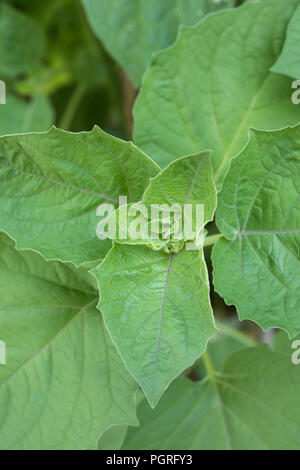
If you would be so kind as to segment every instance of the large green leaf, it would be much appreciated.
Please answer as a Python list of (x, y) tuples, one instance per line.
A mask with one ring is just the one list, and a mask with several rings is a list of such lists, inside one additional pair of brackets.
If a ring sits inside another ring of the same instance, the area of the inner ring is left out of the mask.
[(197, 383), (181, 378), (173, 383), (155, 410), (151, 410), (146, 400), (140, 405), (138, 413), (141, 425), (139, 428), (130, 428), (123, 449), (190, 449), (209, 450), (229, 449), (240, 450), (291, 449), (298, 450), (300, 446), (300, 410), (299, 406), (300, 380), (299, 370), (291, 362), (290, 357), (271, 351), (265, 344), (257, 347), (236, 352), (228, 358), (222, 372)]
[(22, 73), (27, 72), (31, 68), (39, 65), (44, 50), (45, 40), (43, 33), (39, 26), (35, 23), (33, 19), (10, 6), (3, 1), (0, 6), (0, 72), (1, 78), (6, 77), (12, 78)]
[[(111, 217), (116, 221), (117, 227), (115, 240), (124, 244), (144, 244), (149, 245), (155, 249), (165, 248), (167, 252), (171, 248), (182, 247), (183, 242), (188, 240), (195, 241), (201, 237), (202, 228), (213, 218), (216, 207), (216, 191), (210, 161), (209, 151), (200, 154), (184, 157), (173, 162), (164, 170), (151, 180), (144, 194), (141, 202), (147, 212), (143, 213), (139, 209), (140, 203), (120, 207)], [(175, 232), (171, 234), (171, 240), (166, 232), (166, 239), (163, 238), (163, 226), (159, 226), (155, 234), (151, 222), (152, 210), (155, 205), (157, 213), (153, 212), (157, 221), (169, 218), (171, 228)], [(127, 223), (126, 235), (120, 239), (120, 228), (119, 223), (122, 217)], [(203, 220), (197, 222), (197, 205), (203, 204)], [(190, 205), (191, 213), (190, 220), (184, 220), (184, 212), (186, 205)], [(133, 222), (135, 226), (138, 222), (143, 226), (132, 235), (129, 227)], [(180, 225), (177, 230), (174, 224), (180, 220)], [(142, 230), (146, 231), (144, 239)], [(158, 208), (162, 209), (158, 215)], [(184, 228), (191, 229), (184, 232)], [(174, 220), (172, 221), (172, 214), (174, 214)]]
[(154, 51), (167, 47), (175, 40), (179, 24), (195, 24), (205, 13), (233, 5), (233, 0), (222, 0), (218, 2), (211, 0), (103, 0), (82, 0), (88, 17), (95, 32), (110, 53), (125, 69), (133, 80), (134, 84), (138, 86)]
[(99, 307), (103, 313), (107, 328), (118, 350), (128, 369), (141, 385), (151, 405), (155, 406), (163, 393), (173, 379), (194, 362), (204, 351), (208, 340), (216, 331), (209, 299), (209, 286), (207, 272), (202, 250), (196, 251), (184, 250), (177, 254), (169, 254), (154, 251), (146, 247), (136, 246), (115, 245), (100, 266), (93, 271), (98, 281), (101, 292)]
[(255, 321), (263, 328), (275, 327), (284, 328), (292, 337), (300, 331), (300, 299), (299, 295), (300, 273), (300, 126), (273, 132), (252, 131), (250, 142), (241, 154), (233, 160), (219, 197), (216, 221), (219, 228), (226, 238), (220, 239), (213, 250), (214, 282), (216, 289), (224, 298), (227, 304), (236, 304), (240, 319), (248, 318)]
[(88, 279), (71, 265), (45, 261), (40, 255), (29, 251), (17, 251), (6, 235), (2, 234), (0, 238), (0, 338), (7, 346), (7, 364), (0, 367), (0, 449), (66, 449), (97, 448), (97, 441), (101, 433), (110, 426), (121, 424), (136, 424), (134, 393), (137, 386), (124, 367), (103, 325), (101, 315), (95, 307), (98, 299), (98, 292), (93, 290)]
[(19, 135), (0, 138), (0, 186), (1, 190), (0, 207), (0, 228), (16, 240), (18, 248), (29, 248), (39, 252), (48, 259), (58, 259), (64, 261), (71, 261), (78, 266), (82, 263), (102, 259), (112, 245), (109, 240), (98, 240), (96, 233), (96, 228), (99, 218), (96, 214), (97, 207), (104, 202), (116, 206), (120, 195), (127, 196), (129, 201), (139, 200), (151, 177), (157, 173), (158, 167), (132, 144), (122, 141), (107, 134), (96, 127), (92, 131), (75, 134), (53, 128), (48, 133)]
[(272, 68), (273, 71), (279, 73), (293, 77), (300, 80), (300, 53), (299, 49), (300, 35), (300, 5), (295, 12), (288, 26), (286, 39), (283, 50), (279, 58), (276, 63)]
[(183, 27), (175, 44), (167, 50), (156, 54), (145, 76), (142, 88), (135, 107), (135, 142), (162, 167), (179, 156), (195, 153), (206, 148), (213, 150), (212, 159), (216, 180), (220, 185), (228, 167), (230, 159), (240, 151), (247, 141), (249, 126), (264, 129), (276, 129), (288, 124), (296, 124), (300, 119), (300, 108), (291, 103), (291, 84), (288, 78), (268, 71), (280, 54), (288, 22), (298, 4), (298, 0), (277, 0), (273, 2), (252, 3), (235, 9), (225, 10), (208, 16), (193, 28)]
[(45, 131), (49, 129), (52, 125), (54, 120), (54, 115), (52, 107), (49, 100), (46, 96), (37, 96), (33, 98), (28, 102), (25, 101), (8, 94), (6, 98), (6, 104), (0, 106), (0, 135), (15, 134), (17, 133)]

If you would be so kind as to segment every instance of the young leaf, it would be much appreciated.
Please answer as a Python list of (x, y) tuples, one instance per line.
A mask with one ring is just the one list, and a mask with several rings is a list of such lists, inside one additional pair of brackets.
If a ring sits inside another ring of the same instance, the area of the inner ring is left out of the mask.
[(1, 59), (0, 66), (0, 73), (1, 77), (13, 78), (20, 74), (27, 72), (29, 69), (39, 65), (44, 50), (45, 42), (45, 38), (42, 29), (38, 26), (33, 19), (10, 6), (6, 3), (2, 2), (0, 6), (0, 55)]
[(0, 308), (1, 340), (5, 341), (7, 349), (7, 364), (0, 367), (0, 449), (97, 449), (97, 441), (101, 433), (110, 426), (122, 424), (136, 425), (134, 393), (137, 386), (124, 367), (103, 325), (101, 315), (96, 308), (98, 294), (91, 286), (85, 275), (77, 271), (71, 265), (45, 261), (40, 255), (29, 251), (17, 251), (6, 235), (2, 234), (0, 238)]
[(172, 380), (195, 361), (204, 352), (208, 340), (216, 331), (209, 299), (209, 286), (207, 273), (202, 251), (192, 251), (184, 250), (179, 253), (169, 255), (140, 246), (125, 246), (116, 244), (99, 267), (92, 271), (98, 281), (101, 292), (101, 299), (98, 306), (103, 313), (107, 328), (118, 350), (128, 369), (141, 385), (152, 407), (154, 407)]
[[(184, 206), (188, 204), (192, 206), (191, 220), (188, 226), (194, 233), (184, 232), (184, 221), (181, 219), (181, 226), (178, 232), (176, 240), (172, 239), (171, 242), (173, 245), (181, 240), (196, 240), (199, 234), (206, 224), (213, 219), (217, 203), (216, 198), (216, 190), (213, 178), (209, 152), (202, 152), (200, 154), (184, 157), (173, 162), (164, 170), (151, 180), (149, 185), (145, 192), (141, 202), (147, 210), (147, 214), (142, 214), (138, 216), (143, 218), (143, 225), (149, 234), (157, 237), (152, 239), (146, 238), (143, 239), (138, 232), (139, 238), (133, 237), (130, 231), (130, 226), (137, 216), (130, 212), (135, 208), (138, 213), (139, 203), (126, 207), (122, 206), (111, 216), (115, 218), (117, 224), (116, 237), (113, 238), (119, 243), (128, 244), (144, 244), (149, 245), (157, 249), (168, 247), (169, 241), (162, 238), (161, 227), (159, 234), (151, 232), (151, 219), (152, 213), (151, 209), (154, 205), (171, 218), (173, 209), (176, 215), (176, 206), (179, 210), (183, 220)], [(119, 223), (123, 210), (126, 210), (126, 216), (127, 225), (126, 232), (127, 237), (120, 238), (120, 228)], [(197, 204), (203, 204), (203, 218), (202, 225), (198, 224), (196, 232), (197, 213), (196, 208)], [(162, 205), (166, 205), (164, 209)]]
[(290, 357), (271, 351), (265, 344), (257, 347), (236, 352), (228, 358), (221, 374), (217, 374), (197, 383), (181, 378), (173, 383), (155, 410), (151, 410), (145, 400), (139, 407), (138, 412), (141, 426), (137, 428), (129, 428), (123, 449), (176, 449), (223, 450), (227, 449), (240, 450), (257, 450), (300, 449), (300, 412), (299, 408), (300, 378), (299, 370), (291, 363)]
[(28, 102), (25, 101), (8, 94), (6, 98), (6, 104), (0, 107), (1, 118), (0, 125), (0, 135), (4, 135), (36, 131), (47, 131), (52, 125), (54, 121), (54, 113), (49, 99), (45, 96), (37, 96), (33, 98)]
[(151, 59), (153, 52), (168, 46), (175, 40), (179, 24), (194, 24), (207, 12), (233, 5), (233, 0), (223, 0), (216, 2), (209, 0), (149, 0), (145, 1), (135, 0), (90, 0), (83, 0), (87, 15), (96, 34), (103, 42), (108, 52), (124, 67), (137, 87), (140, 83), (144, 72)]
[(219, 186), (228, 168), (230, 159), (240, 151), (248, 141), (248, 128), (275, 129), (288, 124), (296, 124), (300, 119), (299, 110), (291, 101), (291, 88), (290, 79), (268, 71), (279, 56), (285, 36), (285, 29), (299, 1), (276, 0), (272, 2), (251, 3), (239, 8), (221, 11), (205, 18), (194, 28), (182, 28), (174, 46), (156, 54), (143, 80), (143, 85), (135, 106), (135, 142), (162, 167), (179, 156), (195, 153), (204, 148), (213, 149), (212, 160), (216, 180)]
[(216, 289), (228, 304), (236, 305), (240, 319), (248, 318), (256, 322), (263, 328), (276, 327), (285, 329), (292, 337), (300, 331), (300, 299), (299, 295), (300, 271), (300, 214), (299, 210), (300, 192), (300, 126), (273, 132), (252, 131), (250, 141), (242, 153), (233, 160), (219, 197), (216, 220), (219, 230), (227, 237), (218, 241), (213, 250), (214, 284)]
[(300, 33), (300, 5), (296, 10), (288, 26), (286, 40), (281, 54), (275, 65), (272, 68), (273, 71), (279, 73), (293, 77), (300, 80), (300, 53), (299, 49)]
[(158, 167), (131, 143), (127, 143), (109, 135), (96, 127), (92, 131), (75, 134), (53, 128), (47, 133), (18, 135), (0, 138), (0, 180), (1, 186), (0, 213), (0, 228), (16, 240), (18, 248), (29, 248), (39, 252), (46, 258), (72, 262), (77, 265), (103, 258), (112, 245), (109, 240), (102, 241), (97, 238), (96, 227), (100, 219), (96, 213), (97, 207), (104, 202), (116, 207), (120, 195), (126, 195), (129, 201), (139, 200), (151, 177), (158, 173)]

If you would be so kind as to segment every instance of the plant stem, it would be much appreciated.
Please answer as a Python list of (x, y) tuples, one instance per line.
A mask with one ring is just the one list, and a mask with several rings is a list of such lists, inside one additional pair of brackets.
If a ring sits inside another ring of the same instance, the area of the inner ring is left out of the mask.
[(214, 245), (219, 239), (223, 237), (223, 234), (219, 233), (219, 234), (212, 235), (205, 238), (204, 245), (204, 247)]
[(218, 322), (217, 321), (217, 325), (220, 329), (222, 333), (229, 337), (233, 338), (237, 340), (248, 347), (252, 347), (257, 345), (256, 341), (252, 338), (243, 333), (237, 329), (230, 326), (229, 325)]
[(86, 90), (86, 85), (81, 84), (77, 86), (72, 94), (70, 99), (65, 109), (65, 111), (59, 123), (60, 128), (65, 130), (69, 130), (75, 113)]
[(202, 358), (204, 362), (204, 364), (206, 368), (208, 375), (212, 378), (214, 377), (216, 372), (213, 365), (207, 349), (206, 350), (204, 354), (203, 354)]

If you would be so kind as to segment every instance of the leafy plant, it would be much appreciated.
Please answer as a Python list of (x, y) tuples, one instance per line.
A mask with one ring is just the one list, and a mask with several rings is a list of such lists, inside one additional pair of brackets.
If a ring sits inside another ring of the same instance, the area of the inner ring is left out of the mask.
[[(3, 4), (0, 17), (0, 36), (9, 41), (8, 24), (19, 28), (17, 53), (1, 63), (10, 92), (2, 108), (1, 134), (0, 149), (0, 339), (7, 347), (5, 364), (0, 363), (0, 449), (300, 449), (300, 369), (291, 361), (300, 332), (300, 107), (292, 103), (292, 84), (299, 70), (294, 42), (299, 30), (299, 0), (265, 0), (233, 8), (233, 2), (122, 0), (122, 9), (113, 2), (83, 0), (83, 10), (78, 0), (55, 1), (44, 9), (34, 0), (25, 5), (18, 0)], [(109, 123), (110, 134), (95, 125), (94, 115), (80, 111), (84, 96), (95, 96), (95, 82), (109, 96), (103, 122)], [(119, 101), (120, 82), (131, 97), (134, 87), (142, 83), (135, 107), (134, 144), (111, 135), (130, 132), (131, 120), (120, 123), (122, 113), (128, 117), (128, 103)], [(71, 24), (80, 25), (78, 35), (53, 34), (52, 28), (61, 8), (70, 11)], [(177, 213), (187, 206), (204, 208), (200, 222), (196, 212), (191, 212), (190, 226), (198, 230), (171, 232), (178, 225)], [(134, 80), (132, 85), (98, 43), (82, 17), (84, 9), (102, 45)], [(151, 210), (154, 205), (167, 215), (171, 228)], [(23, 38), (28, 35), (34, 46), (30, 56)], [(80, 133), (65, 130), (79, 126)], [(80, 53), (74, 53), (74, 44), (79, 44)]]

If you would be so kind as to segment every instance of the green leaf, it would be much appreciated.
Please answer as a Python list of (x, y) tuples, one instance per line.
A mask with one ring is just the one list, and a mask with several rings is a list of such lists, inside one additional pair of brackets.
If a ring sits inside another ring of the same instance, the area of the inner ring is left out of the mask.
[(300, 32), (300, 5), (296, 10), (288, 26), (286, 40), (281, 54), (274, 66), (272, 68), (273, 71), (279, 73), (293, 77), (300, 80), (300, 54), (299, 50)]
[[(104, 432), (99, 440), (98, 445), (98, 450), (117, 450), (121, 449), (127, 433), (128, 425), (120, 425), (111, 427)], [(143, 400), (144, 400), (145, 396), (140, 388), (138, 388), (135, 393), (135, 401), (138, 406)]]
[(291, 363), (290, 357), (271, 351), (265, 344), (257, 347), (236, 352), (228, 358), (221, 373), (197, 383), (181, 378), (173, 383), (155, 410), (151, 410), (146, 401), (139, 406), (138, 413), (141, 425), (137, 428), (130, 428), (123, 449), (146, 449), (157, 450), (161, 449), (238, 450), (262, 450), (266, 449), (279, 450), (297, 450), (300, 446), (300, 411), (299, 407), (300, 379), (299, 369)]
[(106, 203), (116, 207), (120, 195), (127, 196), (129, 201), (139, 200), (151, 177), (157, 173), (158, 167), (131, 143), (127, 143), (111, 136), (96, 127), (92, 131), (75, 134), (53, 128), (48, 133), (19, 135), (0, 138), (0, 180), (1, 188), (0, 211), (0, 228), (16, 240), (18, 248), (29, 248), (39, 252), (46, 258), (72, 262), (77, 265), (87, 262), (102, 259), (110, 248), (112, 243), (108, 240), (98, 240), (96, 230), (99, 219), (96, 214), (97, 207), (101, 204)]
[(180, 24), (194, 25), (204, 14), (233, 4), (232, 0), (222, 0), (218, 2), (210, 0), (130, 0), (84, 0), (83, 4), (92, 27), (96, 34), (103, 42), (109, 52), (126, 70), (136, 86), (140, 84), (144, 72), (151, 59), (153, 52), (168, 46), (174, 41)]
[[(300, 341), (300, 335), (297, 335), (292, 341), (284, 331), (279, 331), (275, 336), (273, 343), (273, 349), (278, 352), (282, 354), (286, 354), (289, 358), (292, 358), (292, 356), (295, 351), (295, 349), (299, 350), (300, 349), (298, 343), (296, 348), (292, 346), (295, 345), (295, 341)], [(298, 352), (298, 357), (299, 359), (300, 355)]]
[(291, 88), (290, 79), (268, 71), (279, 55), (285, 38), (286, 26), (299, 1), (275, 0), (277, 1), (248, 4), (240, 8), (224, 10), (208, 16), (193, 28), (182, 28), (175, 45), (166, 50), (156, 54), (143, 80), (143, 85), (135, 106), (135, 142), (162, 167), (166, 166), (169, 162), (180, 156), (195, 153), (206, 148), (213, 150), (212, 160), (216, 182), (220, 185), (228, 168), (230, 159), (240, 151), (248, 141), (248, 128), (275, 129), (288, 124), (296, 124), (300, 118), (299, 108), (291, 103)]
[(216, 331), (209, 299), (209, 285), (203, 251), (190, 251), (184, 250), (177, 254), (168, 255), (162, 252), (157, 252), (141, 246), (133, 246), (115, 245), (100, 266), (91, 272), (96, 276), (101, 292), (101, 299), (98, 306), (103, 313), (106, 326), (118, 350), (128, 369), (141, 385), (150, 403), (154, 407), (172, 380), (195, 361), (204, 352), (208, 340)]
[(96, 308), (98, 296), (83, 272), (78, 271), (71, 265), (45, 261), (40, 255), (29, 251), (16, 251), (11, 241), (3, 233), (0, 237), (0, 306), (1, 340), (7, 344), (7, 364), (0, 366), (0, 449), (96, 449), (99, 436), (104, 430), (113, 425), (126, 424), (136, 425), (134, 393), (137, 386), (124, 367), (103, 325), (101, 315)]
[(120, 426), (115, 426), (108, 429), (102, 436), (99, 441), (98, 445), (98, 449), (101, 450), (119, 450), (122, 446), (129, 426), (123, 425)]
[(236, 305), (241, 320), (247, 318), (256, 322), (263, 328), (276, 327), (284, 329), (293, 337), (300, 332), (300, 298), (298, 294), (300, 281), (300, 214), (299, 210), (300, 192), (300, 126), (272, 132), (251, 131), (250, 142), (240, 155), (233, 160), (230, 170), (226, 177), (219, 199), (216, 220), (218, 228), (227, 237), (219, 240), (213, 249), (214, 283), (217, 292), (224, 297), (226, 303)]
[(0, 6), (0, 75), (3, 77), (13, 78), (20, 74), (27, 72), (32, 68), (38, 66), (44, 52), (45, 42), (45, 38), (43, 32), (38, 25), (33, 19), (10, 6), (6, 3), (2, 2)]
[[(157, 249), (165, 248), (168, 253), (170, 247), (181, 246), (180, 242), (189, 240), (195, 241), (206, 224), (213, 219), (217, 203), (215, 186), (210, 161), (209, 151), (200, 154), (184, 157), (173, 162), (164, 170), (151, 180), (144, 194), (141, 202), (148, 212), (143, 214), (139, 209), (140, 203), (120, 207), (112, 216), (117, 223), (116, 235), (113, 239), (122, 244), (145, 244)], [(158, 221), (159, 216), (170, 217), (170, 226), (172, 222), (172, 213), (176, 224), (181, 218), (180, 230), (176, 230), (173, 225), (174, 232), (171, 239), (163, 239), (162, 226), (156, 228), (160, 230), (156, 233), (151, 225), (152, 207), (161, 208), (161, 214), (153, 213)], [(130, 226), (137, 218), (136, 211), (147, 237), (142, 237), (142, 229), (131, 235)], [(187, 204), (191, 205), (192, 211), (191, 223), (185, 222), (186, 228), (192, 230), (184, 232), (184, 208)], [(197, 213), (196, 204), (202, 204), (204, 209), (202, 225), (196, 223)], [(120, 222), (122, 216), (127, 223), (127, 236), (120, 238)], [(176, 208), (181, 210), (176, 213)], [(152, 239), (152, 235), (157, 237)]]
[(45, 131), (50, 128), (54, 121), (54, 114), (53, 109), (49, 100), (45, 95), (37, 96), (33, 98), (28, 102), (25, 101), (8, 94), (6, 98), (6, 104), (0, 106), (0, 114), (1, 118), (0, 125), (0, 135), (14, 134), (19, 133)]
[[(232, 353), (241, 349), (244, 349), (247, 341), (247, 346), (248, 348), (251, 341), (249, 337), (238, 331), (238, 329), (232, 328), (233, 333), (232, 336), (227, 335), (227, 331), (222, 331), (222, 326), (218, 322), (217, 325), (220, 329), (218, 333), (210, 340), (207, 346), (207, 351), (210, 357), (213, 366), (217, 371), (221, 371), (226, 358)], [(199, 362), (198, 371), (197, 371), (200, 377), (206, 376), (206, 371), (205, 362), (202, 356)]]

